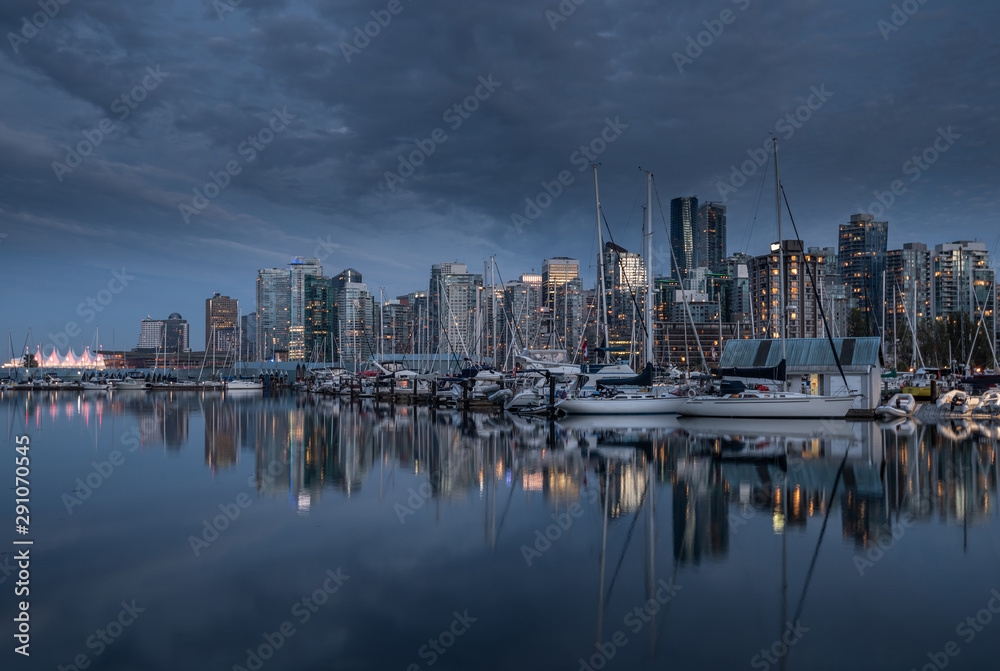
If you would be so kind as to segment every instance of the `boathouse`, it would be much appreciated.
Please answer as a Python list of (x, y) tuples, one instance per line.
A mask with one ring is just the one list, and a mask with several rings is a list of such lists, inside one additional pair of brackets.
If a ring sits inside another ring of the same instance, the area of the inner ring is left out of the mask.
[[(839, 395), (845, 393), (844, 377), (851, 393), (861, 393), (852, 409), (851, 415), (870, 415), (880, 403), (882, 365), (880, 354), (880, 339), (873, 337), (834, 338), (833, 343), (844, 374), (842, 378), (829, 340), (825, 338), (792, 338), (786, 340), (786, 372), (789, 391), (810, 393), (818, 395)], [(758, 368), (779, 366), (782, 354), (781, 341), (776, 339), (734, 339), (727, 341), (719, 364), (720, 368)]]

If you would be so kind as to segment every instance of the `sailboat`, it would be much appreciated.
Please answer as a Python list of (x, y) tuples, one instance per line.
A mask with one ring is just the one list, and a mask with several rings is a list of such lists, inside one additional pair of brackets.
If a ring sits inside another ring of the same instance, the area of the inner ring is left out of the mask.
[[(679, 414), (700, 417), (749, 417), (779, 419), (786, 418), (844, 418), (857, 400), (854, 395), (838, 396), (823, 396), (784, 391), (768, 391), (746, 390), (741, 392), (720, 396), (697, 396), (688, 400), (679, 410)], [(774, 148), (778, 236), (777, 251), (779, 263), (779, 330), (782, 352), (781, 368), (784, 368), (786, 344), (784, 254), (781, 221), (781, 185), (778, 171), (777, 138), (773, 138)], [(782, 387), (787, 382), (782, 375)]]
[[(687, 396), (678, 396), (665, 388), (653, 386), (653, 372), (652, 269), (652, 173), (647, 171), (647, 205), (644, 223), (644, 249), (647, 261), (647, 290), (645, 304), (645, 350), (646, 362), (645, 369), (637, 376), (614, 379), (605, 378), (598, 383), (599, 391), (597, 395), (563, 399), (555, 404), (555, 411), (560, 414), (618, 415), (629, 414), (661, 414), (677, 412), (687, 400)], [(585, 381), (585, 376), (581, 376), (581, 380)], [(603, 276), (601, 282), (603, 288)]]

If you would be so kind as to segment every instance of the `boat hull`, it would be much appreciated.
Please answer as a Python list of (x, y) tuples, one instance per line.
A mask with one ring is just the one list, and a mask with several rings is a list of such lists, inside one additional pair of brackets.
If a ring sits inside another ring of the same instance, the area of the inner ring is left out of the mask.
[(840, 397), (804, 396), (793, 398), (745, 398), (697, 397), (689, 399), (681, 408), (679, 412), (683, 415), (699, 417), (761, 418), (779, 419), (788, 418), (844, 418), (855, 403), (855, 398), (850, 396)]
[(666, 397), (632, 398), (608, 398), (600, 397), (565, 399), (555, 403), (556, 412), (560, 411), (570, 415), (617, 415), (640, 414), (662, 414), (677, 413), (687, 401), (686, 397), (664, 396)]

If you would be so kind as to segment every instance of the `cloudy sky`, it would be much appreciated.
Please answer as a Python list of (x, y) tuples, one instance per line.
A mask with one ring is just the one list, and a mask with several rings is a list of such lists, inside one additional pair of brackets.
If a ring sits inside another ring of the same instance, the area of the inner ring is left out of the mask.
[[(33, 343), (70, 342), (77, 348), (93, 343), (97, 326), (103, 346), (136, 344), (140, 318), (179, 312), (191, 321), (193, 347), (203, 345), (204, 299), (216, 291), (241, 299), (244, 312), (253, 309), (256, 269), (286, 265), (293, 255), (320, 256), (329, 274), (354, 266), (374, 291), (383, 286), (389, 297), (426, 287), (431, 263), (460, 260), (477, 269), (493, 254), (505, 281), (539, 266), (545, 256), (577, 256), (588, 279), (594, 278), (596, 246), (592, 160), (600, 161), (601, 202), (617, 243), (638, 247), (645, 169), (653, 172), (660, 202), (686, 194), (728, 205), (728, 251), (762, 252), (774, 236), (773, 169), (765, 176), (755, 160), (773, 133), (780, 141), (781, 176), (806, 245), (835, 245), (837, 226), (858, 210), (874, 211), (890, 221), (890, 244), (980, 239), (993, 251), (998, 237), (1000, 58), (1000, 5), (982, 0), (884, 2), (796, 0), (618, 1), (292, 0), (6, 0), (0, 7), (0, 254), (5, 272), (0, 326), (20, 350), (30, 326)], [(661, 245), (664, 225), (654, 197), (654, 220)], [(657, 271), (668, 271), (664, 254), (657, 254)]]

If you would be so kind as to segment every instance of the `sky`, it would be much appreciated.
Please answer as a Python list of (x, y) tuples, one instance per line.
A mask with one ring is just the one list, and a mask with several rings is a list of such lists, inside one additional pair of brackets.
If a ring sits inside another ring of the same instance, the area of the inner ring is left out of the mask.
[(763, 253), (777, 236), (770, 136), (778, 137), (780, 176), (802, 238), (808, 246), (836, 246), (837, 226), (859, 211), (889, 220), (889, 246), (979, 239), (996, 255), (1000, 174), (1000, 4), (974, 0), (820, 1), (806, 0), (615, 1), (295, 0), (5, 0), (0, 12), (0, 253), (4, 271), (0, 323), (16, 354), (28, 339), (34, 345), (134, 347), (142, 318), (179, 312), (190, 321), (193, 348), (204, 343), (204, 300), (217, 292), (240, 299), (243, 313), (253, 310), (256, 270), (287, 265), (293, 256), (319, 256), (328, 276), (355, 267), (377, 297), (426, 289), (432, 263), (461, 260), (477, 271), (493, 255), (503, 281), (540, 268), (544, 257), (578, 257), (587, 283), (595, 279), (597, 247), (593, 162), (598, 162), (601, 206), (616, 244), (639, 248), (646, 171), (653, 172), (654, 272), (669, 273), (664, 227), (671, 198), (683, 196), (723, 202), (728, 208), (728, 252)]

